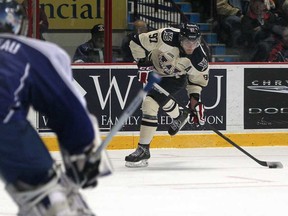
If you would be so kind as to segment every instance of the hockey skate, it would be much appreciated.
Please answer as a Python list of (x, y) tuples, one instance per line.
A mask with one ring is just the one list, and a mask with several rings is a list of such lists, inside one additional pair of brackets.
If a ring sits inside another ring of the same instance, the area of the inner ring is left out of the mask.
[(150, 158), (150, 154), (149, 147), (148, 145), (143, 145), (139, 144), (137, 148), (134, 152), (129, 155), (125, 157), (126, 164), (124, 165), (127, 167), (147, 167), (148, 165), (148, 159)]
[(181, 128), (187, 123), (189, 117), (189, 113), (187, 111), (183, 110), (184, 111), (180, 111), (180, 115), (175, 119), (173, 119), (173, 121), (170, 125), (169, 130), (168, 128), (168, 133), (172, 136), (176, 135)]

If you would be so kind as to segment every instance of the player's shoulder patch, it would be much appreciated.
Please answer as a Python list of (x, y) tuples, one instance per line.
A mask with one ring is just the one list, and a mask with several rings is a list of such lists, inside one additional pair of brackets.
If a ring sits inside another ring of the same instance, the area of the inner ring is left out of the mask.
[(208, 67), (208, 59), (207, 55), (203, 52), (203, 50), (200, 45), (197, 49), (195, 49), (191, 57), (190, 58), (192, 64), (194, 68), (195, 68), (200, 72), (205, 71)]
[(202, 59), (198, 64), (199, 67), (203, 69), (200, 70), (203, 71), (207, 69), (208, 65), (208, 63), (207, 58), (203, 57)]
[(171, 41), (169, 42), (173, 41), (173, 32), (168, 30), (164, 30), (166, 31), (163, 31), (163, 33), (162, 37), (163, 41), (167, 42)]
[(178, 35), (179, 33), (175, 31), (174, 31), (171, 29), (168, 28), (166, 29), (162, 32), (161, 38), (163, 42), (171, 46), (177, 46), (178, 42)]

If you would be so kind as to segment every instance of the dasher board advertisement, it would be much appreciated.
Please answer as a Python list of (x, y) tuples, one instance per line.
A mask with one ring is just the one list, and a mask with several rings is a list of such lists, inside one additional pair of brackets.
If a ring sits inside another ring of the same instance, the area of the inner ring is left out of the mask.
[[(117, 122), (123, 111), (130, 103), (134, 98), (138, 92), (143, 86), (137, 79), (137, 68), (119, 68), (97, 68), (89, 68), (73, 69), (73, 75), (75, 80), (75, 84), (87, 101), (89, 111), (97, 117), (99, 122), (100, 131), (109, 131)], [(208, 86), (202, 91), (202, 100), (206, 108), (206, 119), (209, 124), (220, 130), (226, 130), (226, 85), (226, 69), (210, 69), (210, 78)], [(141, 113), (140, 106), (134, 113), (133, 115), (128, 118), (121, 131), (139, 131), (141, 123)], [(167, 131), (172, 119), (160, 111), (158, 118), (158, 131)], [(39, 113), (38, 118), (38, 130), (41, 132), (50, 130), (47, 127), (47, 123), (49, 119)], [(186, 90), (182, 90), (176, 97), (184, 104), (188, 104), (188, 98)], [(190, 130), (201, 130), (198, 128), (192, 127), (188, 124), (181, 130), (185, 131)]]
[(279, 129), (288, 128), (288, 70), (285, 68), (273, 68), (273, 70), (270, 68), (244, 68), (244, 129)]

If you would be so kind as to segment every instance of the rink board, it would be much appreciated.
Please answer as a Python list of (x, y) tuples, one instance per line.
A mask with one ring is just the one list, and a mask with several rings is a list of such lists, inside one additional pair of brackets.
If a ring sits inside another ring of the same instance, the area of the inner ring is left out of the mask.
[[(288, 102), (287, 98), (288, 90), (288, 64), (217, 64), (211, 64), (209, 85), (203, 90), (202, 97), (206, 110), (207, 122), (238, 144), (246, 146), (271, 146), (288, 145), (287, 133), (288, 123)], [(123, 111), (129, 104), (142, 86), (136, 79), (137, 67), (133, 65), (102, 64), (104, 65), (73, 65), (73, 73), (75, 80), (75, 84), (87, 101), (88, 108), (98, 119), (103, 138), (111, 129)], [(182, 148), (205, 147), (220, 147), (231, 146), (227, 142), (209, 130), (198, 130), (187, 124), (177, 136), (171, 137), (167, 134), (167, 129), (171, 121), (164, 112), (160, 112), (158, 129), (150, 147), (159, 148)], [(108, 148), (113, 149), (125, 149), (134, 148), (138, 143), (141, 118), (141, 111), (139, 107), (134, 114), (127, 121), (122, 129), (113, 139)], [(46, 124), (48, 120), (42, 114), (31, 112), (29, 117), (50, 150), (58, 150), (57, 140)], [(187, 99), (186, 92), (184, 91), (177, 96), (182, 103), (186, 103)]]
[[(151, 148), (193, 148), (216, 147), (231, 147), (232, 145), (227, 142), (217, 135), (215, 134), (179, 134), (173, 138), (167, 135), (155, 135), (155, 136), (151, 144)], [(227, 137), (237, 144), (241, 146), (288, 146), (288, 133), (264, 133), (242, 134), (225, 134)], [(113, 138), (109, 145), (107, 149), (113, 150), (122, 149), (133, 149), (137, 146), (138, 142), (139, 136), (127, 136), (119, 134)], [(44, 140), (50, 151), (58, 151), (59, 149), (57, 141), (54, 136), (41, 136)], [(105, 136), (101, 138), (105, 139)]]

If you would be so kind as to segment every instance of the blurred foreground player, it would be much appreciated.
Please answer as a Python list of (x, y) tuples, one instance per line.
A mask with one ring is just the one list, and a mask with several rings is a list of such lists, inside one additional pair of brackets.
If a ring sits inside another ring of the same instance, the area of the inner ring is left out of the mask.
[[(207, 86), (209, 78), (209, 70), (208, 55), (204, 50), (209, 50), (201, 45), (201, 35), (199, 27), (193, 23), (183, 23), (180, 28), (164, 28), (140, 34), (135, 36), (130, 43), (130, 48), (133, 56), (138, 63), (139, 70), (138, 73), (139, 81), (145, 83), (151, 69), (162, 76), (162, 80), (158, 84), (172, 95), (178, 93), (181, 89), (186, 88), (190, 101), (189, 107), (194, 111), (194, 115), (190, 115), (191, 119), (194, 123), (203, 125), (205, 123), (204, 112), (204, 106), (200, 101), (202, 88)], [(140, 138), (138, 146), (135, 152), (125, 157), (126, 167), (143, 167), (148, 166), (148, 160), (150, 157), (149, 145), (152, 140), (158, 125), (157, 115), (160, 107), (174, 120), (167, 132), (172, 136), (176, 134), (186, 123), (189, 117), (189, 112), (179, 110), (178, 104), (153, 88), (147, 95), (142, 104), (142, 120), (140, 130)], [(148, 57), (144, 54), (149, 52)]]
[[(100, 136), (96, 121), (87, 111), (84, 99), (73, 86), (72, 72), (70, 66), (70, 60), (67, 54), (56, 45), (46, 42), (21, 36), (26, 34), (27, 22), (21, 6), (17, 4), (15, 0), (0, 0), (0, 7), (0, 132), (0, 170), (1, 178), (4, 182), (6, 190), (19, 207), (19, 216), (94, 216), (79, 192), (80, 188), (96, 187), (97, 179), (102, 172), (107, 170), (101, 170), (106, 160), (94, 154)], [(55, 132), (59, 141), (65, 169), (65, 173), (61, 170), (60, 166), (56, 166), (45, 145), (27, 119), (27, 114), (30, 106), (49, 117), (48, 125)]]

